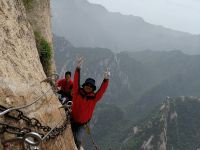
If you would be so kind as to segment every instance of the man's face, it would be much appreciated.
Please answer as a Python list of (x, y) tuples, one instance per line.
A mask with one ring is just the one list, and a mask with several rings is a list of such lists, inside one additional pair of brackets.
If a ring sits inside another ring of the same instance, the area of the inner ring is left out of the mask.
[(83, 88), (86, 93), (91, 93), (93, 90), (92, 85), (88, 84), (86, 84)]
[(66, 80), (69, 81), (71, 77), (68, 73), (65, 77)]

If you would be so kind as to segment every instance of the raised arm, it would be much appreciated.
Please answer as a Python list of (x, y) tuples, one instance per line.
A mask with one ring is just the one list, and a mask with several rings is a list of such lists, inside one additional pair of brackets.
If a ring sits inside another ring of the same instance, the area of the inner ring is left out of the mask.
[(81, 57), (79, 57), (77, 62), (77, 66), (74, 74), (74, 79), (73, 83), (74, 81), (73, 86), (73, 94), (77, 95), (76, 94), (76, 92), (77, 94), (80, 87), (80, 69), (83, 62), (83, 58)]
[(96, 101), (99, 101), (101, 99), (107, 88), (109, 83), (109, 79), (104, 79), (101, 85), (101, 86), (97, 92), (95, 98)]
[(74, 78), (73, 89), (73, 94), (77, 93), (79, 89), (80, 85), (80, 68), (77, 67), (74, 74)]
[(109, 79), (110, 73), (108, 69), (107, 67), (107, 69), (104, 73), (104, 79), (102, 83), (100, 88), (99, 89), (96, 94), (95, 100), (98, 101), (101, 99), (107, 88), (109, 83)]

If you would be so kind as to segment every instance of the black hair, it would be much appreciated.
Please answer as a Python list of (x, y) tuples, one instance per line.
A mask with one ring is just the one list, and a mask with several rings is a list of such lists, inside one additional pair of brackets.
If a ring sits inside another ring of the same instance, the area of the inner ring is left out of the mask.
[(90, 84), (94, 92), (96, 90), (95, 81), (93, 78), (89, 78), (87, 79), (86, 79), (84, 84), (81, 86), (83, 87), (89, 84)]
[(72, 72), (68, 71), (65, 73), (65, 77), (66, 75), (70, 75), (71, 78), (71, 73)]

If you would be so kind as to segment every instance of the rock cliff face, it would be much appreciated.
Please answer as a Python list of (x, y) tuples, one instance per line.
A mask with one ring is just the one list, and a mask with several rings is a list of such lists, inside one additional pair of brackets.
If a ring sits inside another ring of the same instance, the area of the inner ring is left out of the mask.
[[(35, 39), (33, 30), (38, 30), (42, 32), (45, 36), (51, 43), (50, 17), (49, 8), (49, 1), (40, 1), (42, 5), (39, 5), (39, 0), (35, 1), (38, 5), (37, 10), (33, 10), (34, 5), (30, 6), (32, 11), (37, 11), (37, 14), (41, 14), (40, 18), (38, 15), (32, 16), (32, 12), (28, 13), (22, 0), (0, 0), (0, 69), (0, 104), (7, 107), (12, 106), (16, 107), (30, 103), (44, 93), (50, 88), (49, 84), (43, 83), (40, 84), (40, 81), (46, 77), (39, 59), (39, 56), (36, 47)], [(58, 110), (58, 108), (60, 105), (51, 89), (42, 99), (33, 105), (22, 110), (26, 116), (33, 117), (37, 118), (42, 124), (47, 125), (51, 127), (55, 126), (64, 116), (64, 112)], [(47, 150), (53, 150), (57, 149), (62, 150), (71, 150), (76, 149), (74, 143), (71, 132), (71, 131), (69, 126), (66, 131), (61, 135), (57, 138), (48, 142), (43, 142), (40, 146), (41, 149)], [(15, 126), (19, 126), (19, 122), (11, 122), (3, 117), (0, 117), (0, 122), (5, 122)], [(9, 143), (8, 149), (13, 149), (15, 145), (15, 149), (21, 149), (20, 144), (16, 142), (14, 143)], [(37, 20), (41, 23), (36, 23), (33, 25), (32, 21), (35, 22), (32, 20)], [(3, 138), (9, 138), (4, 133)], [(41, 10), (45, 10), (47, 13), (42, 13)], [(1, 144), (0, 149), (4, 149)], [(0, 141), (3, 139), (1, 137)]]
[(27, 15), (27, 17), (30, 23), (33, 28), (34, 31), (38, 31), (42, 33), (42, 35), (46, 38), (48, 42), (52, 42), (52, 36), (51, 25), (50, 4), (50, 0), (22, 0), (24, 1)]
[[(51, 23), (51, 19), (50, 4), (50, 0), (23, 0), (25, 6), (27, 17), (32, 27), (34, 32), (40, 32), (43, 37), (50, 43), (52, 43), (52, 38)], [(52, 64), (51, 62), (51, 72), (54, 72), (55, 70), (55, 63), (53, 59), (51, 60)], [(52, 44), (51, 46), (53, 47)], [(52, 52), (53, 54), (53, 51)]]

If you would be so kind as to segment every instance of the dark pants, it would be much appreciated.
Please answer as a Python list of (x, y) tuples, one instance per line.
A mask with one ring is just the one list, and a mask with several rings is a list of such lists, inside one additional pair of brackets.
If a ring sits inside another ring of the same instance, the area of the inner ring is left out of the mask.
[(69, 101), (72, 101), (72, 95), (71, 97), (70, 93), (66, 93), (61, 90), (60, 91), (56, 92), (62, 96), (59, 98), (59, 100), (63, 105), (63, 98), (67, 98), (66, 99), (65, 103)]
[(84, 135), (85, 125), (88, 123), (82, 124), (77, 123), (72, 120), (71, 121), (71, 126), (74, 138), (75, 143), (78, 149), (79, 150), (82, 144), (82, 142)]

